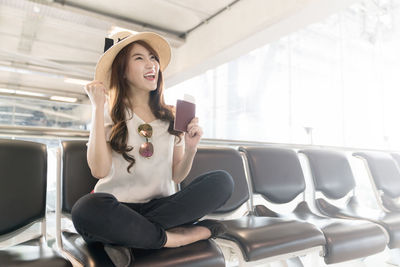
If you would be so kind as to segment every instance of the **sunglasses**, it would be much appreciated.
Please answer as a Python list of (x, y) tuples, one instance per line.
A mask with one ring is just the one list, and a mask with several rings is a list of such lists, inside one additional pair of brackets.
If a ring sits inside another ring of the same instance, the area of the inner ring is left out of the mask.
[(146, 138), (146, 142), (141, 145), (139, 150), (139, 154), (144, 157), (146, 158), (150, 158), (153, 154), (154, 151), (153, 144), (147, 140), (152, 137), (153, 129), (152, 131), (152, 126), (149, 124), (146, 123), (144, 124), (139, 125), (138, 130), (139, 135)]

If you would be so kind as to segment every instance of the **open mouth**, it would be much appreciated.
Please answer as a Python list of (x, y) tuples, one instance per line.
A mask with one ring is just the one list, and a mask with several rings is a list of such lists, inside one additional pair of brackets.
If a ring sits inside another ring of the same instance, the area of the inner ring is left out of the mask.
[(145, 77), (144, 78), (150, 81), (154, 81), (155, 79), (155, 74), (147, 74), (143, 76)]

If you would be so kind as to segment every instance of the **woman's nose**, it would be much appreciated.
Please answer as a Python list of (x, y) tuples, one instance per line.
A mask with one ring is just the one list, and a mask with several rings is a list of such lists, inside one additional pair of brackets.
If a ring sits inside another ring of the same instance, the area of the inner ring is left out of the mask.
[(146, 61), (146, 67), (149, 68), (155, 69), (156, 64), (151, 60), (149, 59), (147, 60)]

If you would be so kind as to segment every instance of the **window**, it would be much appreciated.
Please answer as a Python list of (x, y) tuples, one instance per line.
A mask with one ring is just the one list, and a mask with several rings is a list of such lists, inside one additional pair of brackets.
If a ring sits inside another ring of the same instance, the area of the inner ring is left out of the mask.
[(194, 95), (197, 101), (197, 114), (204, 129), (204, 138), (211, 138), (305, 144), (391, 149), (400, 149), (400, 125), (399, 121), (400, 109), (400, 89), (400, 76), (397, 72), (400, 68), (400, 28), (396, 26), (400, 21), (393, 18), (400, 17), (399, 1), (368, 1), (358, 3), (339, 13), (266, 45), (236, 59), (166, 90), (166, 101), (171, 105), (185, 93)]

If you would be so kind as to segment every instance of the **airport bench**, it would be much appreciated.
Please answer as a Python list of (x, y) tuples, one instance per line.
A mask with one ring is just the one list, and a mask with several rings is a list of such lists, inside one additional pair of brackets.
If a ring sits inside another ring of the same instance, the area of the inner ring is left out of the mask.
[[(348, 160), (344, 152), (331, 150), (310, 149), (301, 151), (306, 155), (309, 161), (315, 188), (315, 191), (321, 191), (326, 198), (319, 198), (315, 200), (316, 206), (320, 212), (327, 216), (335, 218), (367, 220), (381, 226), (385, 230), (388, 237), (388, 244), (389, 248), (398, 248), (400, 244), (399, 240), (400, 234), (400, 214), (390, 213), (386, 213), (381, 210), (368, 208), (358, 201), (355, 191), (355, 180)], [(344, 197), (348, 197), (344, 204), (338, 204), (332, 203), (332, 200), (336, 200)]]
[[(290, 219), (262, 217), (254, 216), (249, 208), (250, 195), (246, 177), (246, 172), (245, 167), (241, 153), (233, 148), (201, 147), (197, 152), (190, 172), (188, 176), (181, 184), (182, 187), (188, 186), (196, 177), (206, 172), (216, 170), (224, 170), (231, 174), (235, 183), (235, 188), (233, 194), (226, 204), (208, 217), (215, 219), (220, 219), (223, 224), (227, 227), (228, 231), (216, 240), (225, 253), (225, 257), (229, 259), (237, 257), (239, 262), (239, 266), (243, 266), (259, 264), (264, 264), (268, 262), (288, 259), (316, 251), (321, 251), (322, 247), (325, 243), (325, 239), (321, 231), (311, 224)], [(229, 255), (232, 250), (234, 255)]]
[[(322, 216), (311, 211), (309, 205), (305, 200), (305, 192), (306, 186), (303, 171), (297, 154), (295, 150), (284, 148), (260, 147), (241, 147), (240, 150), (244, 152), (247, 157), (254, 196), (258, 200), (254, 203), (255, 207), (255, 211), (258, 216), (263, 216), (294, 219), (308, 222), (313, 224), (319, 228), (324, 234), (326, 241), (323, 255), (325, 263), (329, 264), (341, 262), (364, 257), (377, 253), (385, 249), (386, 243), (386, 237), (384, 232), (376, 224), (365, 221), (346, 220), (334, 219)], [(281, 206), (290, 204), (294, 207), (292, 210), (288, 209), (284, 212), (274, 211), (271, 206), (277, 210)], [(299, 195), (303, 195), (302, 199), (298, 200)], [(257, 194), (262, 197), (257, 198)]]
[(47, 154), (46, 145), (32, 142), (4, 139), (0, 141), (0, 261), (0, 266), (59, 267), (63, 267), (72, 266), (70, 262), (65, 259), (55, 251), (48, 246), (45, 239), (46, 235), (46, 196), (47, 174)]

